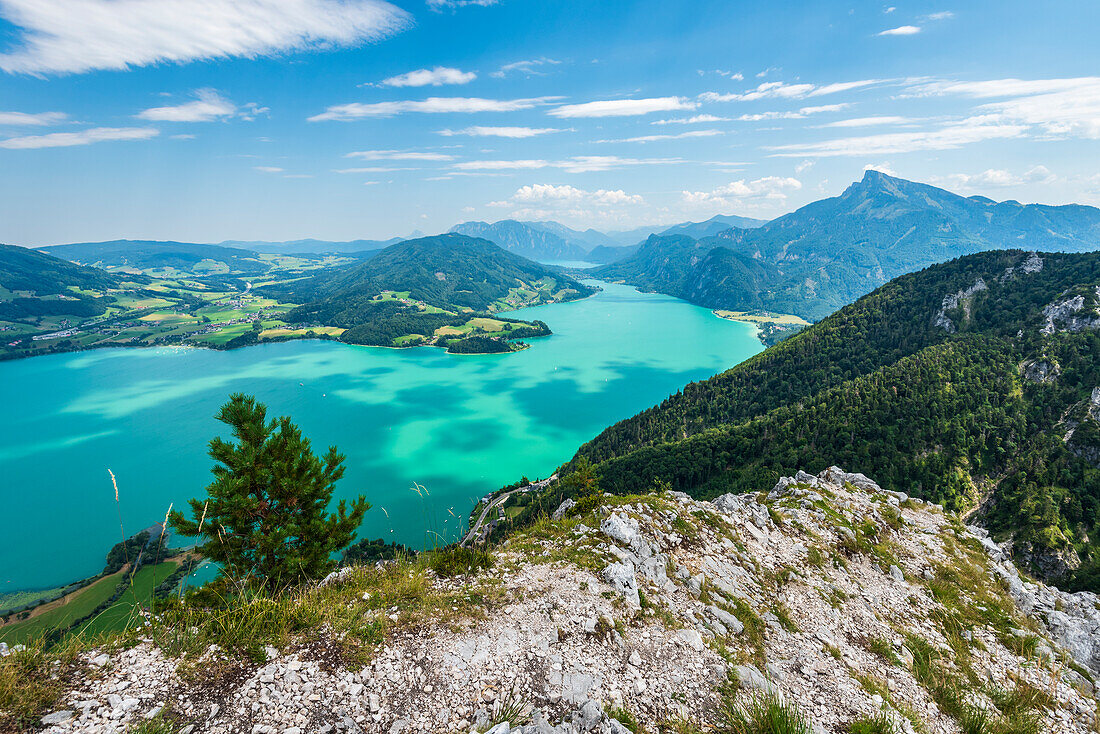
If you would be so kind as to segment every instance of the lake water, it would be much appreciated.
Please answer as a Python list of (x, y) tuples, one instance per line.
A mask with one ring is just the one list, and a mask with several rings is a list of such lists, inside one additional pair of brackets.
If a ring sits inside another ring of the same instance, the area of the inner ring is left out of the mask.
[[(224, 352), (187, 348), (113, 349), (0, 362), (0, 498), (4, 512), (0, 543), (0, 592), (56, 586), (100, 571), (105, 553), (121, 536), (108, 468), (118, 477), (123, 526), (129, 535), (162, 520), (170, 502), (180, 509), (190, 497), (203, 497), (211, 463), (205, 452), (210, 437), (229, 434), (212, 416), (232, 391), (249, 392), (268, 404), (270, 415), (291, 415), (320, 452), (333, 443), (347, 456), (347, 473), (337, 486), (338, 498), (365, 494), (373, 505), (358, 537), (381, 537), (419, 547), (433, 544), (434, 533), (455, 538), (477, 498), (523, 476), (544, 478), (605, 426), (658, 402), (690, 381), (708, 377), (762, 350), (753, 326), (716, 318), (707, 310), (667, 296), (640, 293), (631, 287), (603, 284), (604, 292), (583, 301), (524, 309), (509, 316), (544, 320), (555, 333), (522, 352), (505, 355), (455, 356), (433, 348), (397, 350), (318, 341), (295, 341)], [(427, 489), (425, 497), (411, 490), (414, 481)]]

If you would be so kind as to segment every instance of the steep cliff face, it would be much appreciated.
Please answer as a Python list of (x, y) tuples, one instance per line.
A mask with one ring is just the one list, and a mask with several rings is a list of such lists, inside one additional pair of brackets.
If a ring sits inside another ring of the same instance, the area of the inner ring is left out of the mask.
[(654, 732), (665, 726), (698, 733), (760, 703), (798, 714), (806, 732), (848, 732), (856, 722), (880, 720), (900, 732), (957, 732), (961, 721), (983, 716), (992, 731), (1095, 732), (1097, 709), (1092, 677), (1100, 673), (1100, 599), (1090, 594), (1066, 595), (1020, 577), (995, 544), (938, 507), (883, 490), (867, 477), (833, 469), (781, 479), (768, 494), (725, 495), (706, 503), (672, 492), (595, 499), (518, 533), (495, 550), (496, 566), (479, 574), (443, 580), (411, 565), (345, 569), (299, 598), (324, 599), (323, 611), (244, 661), (223, 646), (168, 644), (182, 635), (206, 640), (208, 622), (172, 632), (151, 624), (148, 636), (132, 647), (90, 651), (49, 720), (52, 732), (122, 732), (148, 718), (172, 718), (178, 732), (380, 732), (447, 731), (537, 734)]

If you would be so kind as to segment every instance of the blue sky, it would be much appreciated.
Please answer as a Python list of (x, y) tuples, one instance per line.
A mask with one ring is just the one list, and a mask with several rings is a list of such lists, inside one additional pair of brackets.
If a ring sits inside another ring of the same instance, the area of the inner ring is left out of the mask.
[(1100, 13), (1094, 0), (1035, 2), (710, 2), (527, 0), (161, 0), (0, 0), (0, 242), (29, 245), (126, 237), (193, 241), (380, 238), (417, 231), (439, 232), (464, 219), (552, 218), (572, 226), (614, 229), (735, 214), (769, 218), (842, 190), (870, 166), (958, 191), (1026, 201), (1100, 204)]

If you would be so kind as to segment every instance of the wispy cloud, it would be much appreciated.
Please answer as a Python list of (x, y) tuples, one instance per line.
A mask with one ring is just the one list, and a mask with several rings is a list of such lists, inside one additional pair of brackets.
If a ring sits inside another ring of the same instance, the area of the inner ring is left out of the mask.
[(561, 118), (595, 118), (619, 116), (635, 116), (664, 111), (691, 110), (697, 108), (698, 104), (681, 97), (662, 97), (660, 98), (604, 100), (578, 104), (564, 105), (549, 111), (550, 115)]
[(488, 7), (498, 4), (499, 0), (426, 0), (427, 7), (436, 12), (441, 12), (445, 10), (452, 10), (469, 6)]
[(870, 117), (853, 118), (835, 121), (821, 125), (819, 127), (828, 128), (846, 128), (865, 127), (883, 125), (888, 125), (907, 124), (912, 122), (911, 119), (899, 116), (868, 116)]
[(513, 73), (521, 74), (527, 76), (544, 76), (547, 72), (544, 67), (558, 65), (562, 63), (561, 61), (545, 57), (536, 59), (522, 60), (503, 65), (498, 70), (491, 73), (490, 76), (497, 78), (504, 78)]
[(475, 72), (465, 72), (456, 68), (437, 66), (432, 69), (419, 69), (385, 79), (380, 84), (392, 87), (414, 87), (456, 85), (464, 85), (478, 78)]
[(747, 113), (737, 117), (739, 121), (751, 122), (784, 119), (802, 119), (815, 114), (839, 111), (851, 106), (846, 103), (839, 103), (830, 105), (808, 106), (792, 111), (768, 111), (760, 113)]
[(460, 171), (501, 171), (534, 170), (549, 168), (557, 168), (572, 173), (578, 173), (606, 171), (624, 167), (680, 163), (682, 159), (674, 158), (648, 159), (626, 158), (615, 156), (575, 156), (564, 160), (552, 161), (537, 159), (503, 160), (483, 160), (463, 161), (454, 164), (453, 169)]
[(185, 0), (0, 0), (0, 15), (16, 28), (8, 51), (0, 55), (0, 69), (13, 74), (81, 73), (101, 69), (117, 70), (163, 63), (183, 63), (204, 59), (269, 55), (289, 51), (303, 51), (373, 42), (399, 32), (411, 24), (411, 15), (383, 0), (205, 0), (201, 3)]
[(1009, 139), (1022, 136), (1027, 130), (1026, 126), (1000, 123), (980, 118), (971, 118), (960, 122), (948, 124), (934, 130), (914, 131), (842, 138), (822, 142), (790, 144), (768, 148), (777, 156), (796, 157), (877, 156), (921, 151), (954, 149), (986, 140)]
[(983, 100), (1003, 99), (985, 103), (978, 108), (978, 112), (1005, 120), (1039, 127), (1043, 134), (1052, 137), (1081, 137), (1100, 140), (1100, 77), (1076, 77), (1034, 80), (1004, 79), (968, 82), (960, 81), (940, 81), (917, 84), (908, 91), (909, 96), (939, 96), (954, 95)]
[(880, 36), (905, 36), (917, 34), (921, 32), (921, 28), (913, 25), (904, 25), (881, 31), (876, 35)]
[(68, 116), (65, 113), (57, 112), (28, 113), (12, 111), (0, 111), (0, 125), (15, 126), (47, 126), (60, 123), (66, 121)]
[(281, 167), (271, 166), (254, 166), (253, 169), (260, 172), (269, 173), (281, 173), (285, 171), (285, 169)]
[(665, 119), (652, 121), (651, 124), (656, 125), (683, 124), (699, 124), (729, 121), (732, 119), (708, 114), (701, 114), (688, 117)]
[(595, 143), (645, 143), (678, 139), (690, 138), (711, 137), (723, 135), (723, 131), (711, 129), (704, 130), (696, 130), (675, 134), (660, 134), (634, 137), (619, 139), (599, 140)]
[(43, 135), (16, 137), (0, 140), (0, 148), (13, 149), (31, 149), (78, 146), (101, 142), (143, 140), (157, 136), (160, 132), (155, 128), (104, 128), (92, 128), (75, 132), (62, 132)]
[(438, 132), (442, 135), (450, 136), (496, 137), (517, 139), (534, 137), (562, 131), (557, 128), (546, 128), (487, 126), (473, 126), (458, 130), (445, 129)]
[(528, 109), (553, 101), (558, 98), (551, 97), (509, 100), (455, 97), (433, 97), (423, 100), (406, 100), (364, 104), (354, 103), (331, 106), (324, 112), (307, 119), (311, 122), (328, 121), (347, 121), (373, 117), (387, 117), (409, 112), (435, 114), (456, 113), (507, 112)]
[(202, 89), (195, 92), (196, 100), (172, 106), (164, 106), (146, 109), (137, 115), (140, 119), (152, 121), (175, 122), (208, 122), (238, 117), (251, 121), (258, 115), (266, 113), (268, 109), (251, 103), (241, 108), (212, 89)]
[(454, 160), (454, 156), (442, 153), (407, 150), (365, 150), (348, 153), (345, 157), (354, 158), (370, 161), (391, 160), (437, 162), (445, 162)]
[(859, 80), (821, 85), (806, 83), (790, 84), (780, 81), (762, 83), (755, 88), (743, 93), (726, 93), (706, 92), (699, 95), (700, 100), (706, 102), (748, 102), (765, 99), (800, 99), (827, 95), (881, 84), (884, 80), (874, 79)]

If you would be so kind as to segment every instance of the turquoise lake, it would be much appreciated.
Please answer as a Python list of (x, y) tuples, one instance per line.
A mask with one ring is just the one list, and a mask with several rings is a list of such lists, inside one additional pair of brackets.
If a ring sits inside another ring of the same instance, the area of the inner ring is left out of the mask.
[[(436, 544), (434, 533), (453, 538), (466, 526), (468, 512), (478, 498), (525, 475), (533, 479), (546, 476), (607, 425), (657, 403), (687, 383), (713, 375), (762, 350), (753, 326), (724, 320), (686, 302), (617, 285), (600, 284), (605, 290), (589, 299), (510, 312), (516, 318), (544, 320), (554, 332), (520, 354), (456, 356), (435, 348), (391, 349), (353, 346), (323, 341), (295, 341), (225, 352), (186, 348), (101, 350), (0, 363), (0, 494), (6, 517), (0, 537), (0, 592), (57, 586), (101, 571), (104, 553), (121, 537), (108, 468), (118, 477), (123, 524), (128, 535), (162, 520), (170, 502), (180, 509), (190, 497), (203, 497), (211, 463), (205, 451), (210, 437), (229, 434), (212, 416), (232, 391), (254, 393), (274, 415), (291, 415), (319, 451), (334, 443), (347, 457), (347, 473), (337, 486), (338, 498), (365, 494), (374, 505), (358, 536), (400, 541), (417, 548)], [(414, 481), (427, 490), (425, 497), (412, 490)]]

